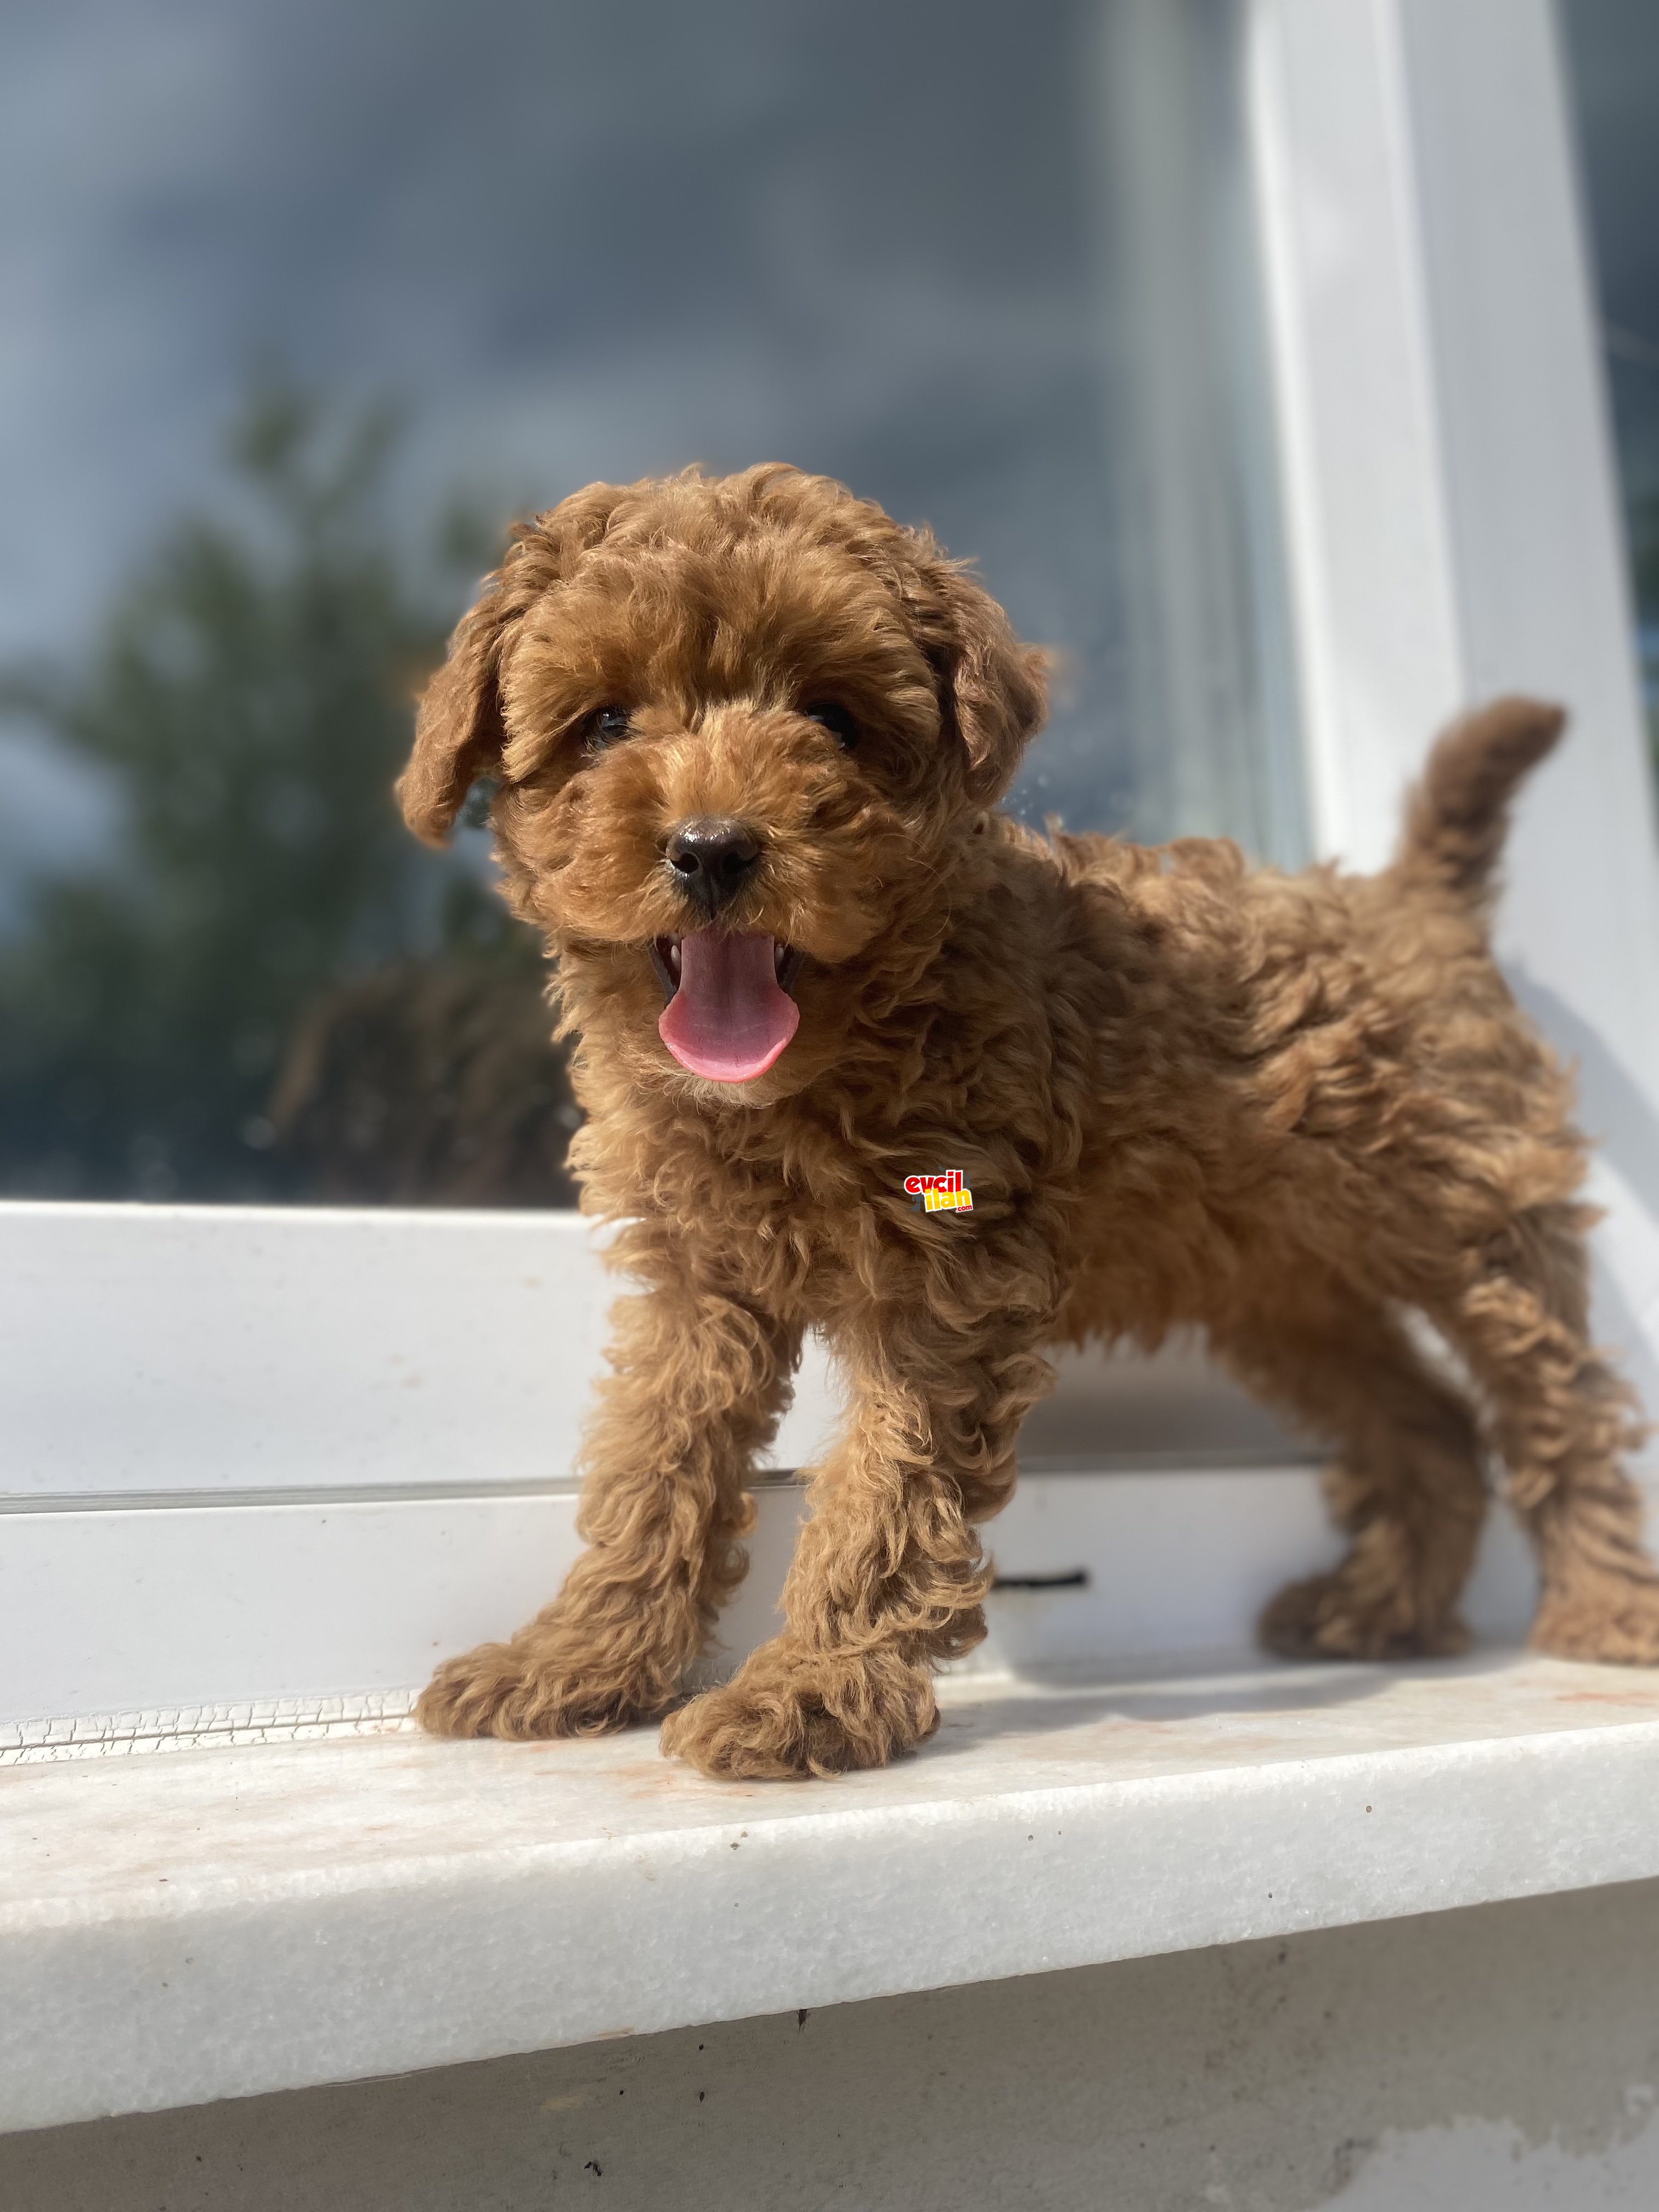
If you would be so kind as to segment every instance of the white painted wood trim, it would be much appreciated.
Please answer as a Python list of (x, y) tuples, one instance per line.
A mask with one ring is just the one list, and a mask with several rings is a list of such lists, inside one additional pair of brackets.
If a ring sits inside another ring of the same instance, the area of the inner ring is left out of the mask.
[[(574, 1557), (577, 1439), (601, 1361), (605, 1314), (614, 1291), (590, 1226), (575, 1215), (0, 1205), (0, 1393), (8, 1426), (0, 1482), (0, 1723), (411, 1690), (441, 1656), (509, 1633), (554, 1596)], [(1030, 1423), (1022, 1447), (1036, 1471), (996, 1536), (999, 1552), (1034, 1521), (1046, 1492), (1101, 1501), (1099, 1527), (1075, 1536), (1097, 1579), (1083, 1601), (1010, 1601), (1020, 1651), (1167, 1650), (1237, 1641), (1267, 1586), (1328, 1543), (1305, 1467), (1285, 1491), (1271, 1471), (1297, 1450), (1194, 1359), (1115, 1367), (1098, 1356), (1064, 1361), (1062, 1388)], [(800, 1498), (792, 1487), (764, 1495), (754, 1571), (725, 1627), (729, 1650), (741, 1653), (771, 1632)], [(777, 1470), (811, 1465), (839, 1413), (831, 1370), (812, 1346), (771, 1457)], [(1179, 1493), (1158, 1491), (1160, 1461), (1214, 1498), (1198, 1517), (1216, 1541), (1192, 1563), (1168, 1525)], [(1233, 1495), (1215, 1463), (1243, 1447), (1254, 1488)], [(1095, 1468), (1115, 1433), (1117, 1476), (1054, 1473)]]
[[(6, 1417), (0, 1508), (95, 1497), (112, 1501), (264, 1495), (392, 1496), (572, 1486), (581, 1425), (602, 1359), (609, 1305), (630, 1287), (604, 1267), (601, 1237), (575, 1213), (0, 1203), (0, 1398)], [(808, 1360), (777, 1446), (787, 1465), (810, 1459), (836, 1413), (825, 1362)]]
[[(310, 1499), (11, 1514), (0, 1523), (0, 1764), (77, 1738), (113, 1745), (212, 1731), (201, 1715), (280, 1708), (289, 1719), (338, 1699), (408, 1696), (444, 1656), (514, 1632), (555, 1595), (579, 1548), (571, 1492), (317, 1503)], [(1027, 1475), (988, 1537), (1000, 1573), (1040, 1585), (993, 1592), (989, 1638), (966, 1671), (1164, 1661), (1195, 1650), (1247, 1649), (1259, 1609), (1283, 1582), (1332, 1564), (1339, 1548), (1310, 1467)], [(781, 1483), (762, 1489), (749, 1577), (720, 1624), (720, 1645), (706, 1668), (717, 1676), (770, 1634), (805, 1499), (797, 1484)], [(1530, 1618), (1534, 1580), (1528, 1554), (1506, 1512), (1490, 1528), (1468, 1608), (1479, 1635), (1519, 1641)]]
[(1312, 831), (1318, 853), (1368, 868), (1387, 856), (1406, 777), (1431, 730), (1462, 698), (1451, 563), (1419, 265), (1416, 198), (1401, 103), (1395, 24), (1387, 0), (1256, 0), (1249, 12), (1246, 69), (1282, 479), (1286, 550)]

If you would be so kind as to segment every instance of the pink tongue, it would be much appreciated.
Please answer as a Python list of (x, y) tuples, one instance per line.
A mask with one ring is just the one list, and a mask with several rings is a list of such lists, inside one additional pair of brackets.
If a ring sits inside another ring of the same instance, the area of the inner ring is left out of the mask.
[(678, 1061), (690, 1072), (719, 1082), (740, 1082), (759, 1075), (776, 1060), (796, 1032), (799, 1008), (776, 981), (774, 938), (769, 934), (730, 935), (703, 931), (682, 937), (679, 986), (659, 1021), (659, 1035)]

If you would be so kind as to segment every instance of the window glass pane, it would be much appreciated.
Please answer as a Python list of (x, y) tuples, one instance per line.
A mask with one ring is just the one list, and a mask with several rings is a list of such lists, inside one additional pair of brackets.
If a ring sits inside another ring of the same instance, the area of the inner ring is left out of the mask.
[(1586, 185), (1602, 349), (1612, 404), (1650, 727), (1659, 744), (1659, 12), (1649, 0), (1565, 0), (1562, 14)]
[(434, 860), (392, 822), (386, 790), (408, 735), (408, 697), (514, 510), (550, 504), (586, 481), (781, 458), (836, 476), (974, 557), (1025, 635), (1062, 647), (1068, 673), (1013, 802), (1024, 817), (1151, 836), (1225, 830), (1272, 857), (1301, 855), (1232, 8), (1219, 0), (744, 0), (474, 1), (69, 0), (0, 25), (0, 228), (10, 270), (0, 434), (9, 496), (0, 520), (8, 817), (0, 825), (0, 1188), (40, 1194), (563, 1203), (560, 1160), (574, 1111), (536, 1000), (538, 966), (488, 900), (480, 832)]

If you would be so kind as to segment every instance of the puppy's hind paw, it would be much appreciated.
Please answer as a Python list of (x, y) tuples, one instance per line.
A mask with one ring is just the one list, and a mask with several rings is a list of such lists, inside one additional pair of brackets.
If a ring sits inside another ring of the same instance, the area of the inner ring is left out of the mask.
[(1455, 1611), (1432, 1611), (1419, 1603), (1409, 1590), (1368, 1587), (1357, 1574), (1341, 1568), (1286, 1586), (1266, 1607), (1258, 1623), (1259, 1639), (1267, 1650), (1287, 1658), (1373, 1660), (1455, 1656), (1468, 1648), (1468, 1631)]
[(605, 1681), (599, 1674), (541, 1661), (514, 1644), (490, 1644), (443, 1663), (417, 1701), (414, 1717), (428, 1733), (450, 1737), (495, 1736), (511, 1740), (606, 1734), (654, 1715), (638, 1704), (638, 1685), (622, 1680)]
[(1534, 1649), (1563, 1658), (1611, 1664), (1659, 1666), (1659, 1586), (1644, 1577), (1585, 1577), (1580, 1586), (1554, 1590), (1546, 1588), (1528, 1640)]

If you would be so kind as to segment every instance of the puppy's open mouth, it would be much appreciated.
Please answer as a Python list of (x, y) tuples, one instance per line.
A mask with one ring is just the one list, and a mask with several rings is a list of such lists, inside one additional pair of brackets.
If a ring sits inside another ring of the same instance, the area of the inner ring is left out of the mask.
[(659, 1022), (659, 1036), (677, 1060), (689, 1071), (715, 1081), (735, 1083), (751, 1079), (774, 1064), (796, 1032), (800, 1012), (791, 994), (801, 965), (802, 953), (763, 933), (732, 934), (706, 929), (677, 937), (658, 937), (649, 946), (651, 959), (669, 1003)]

